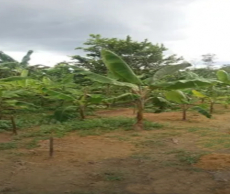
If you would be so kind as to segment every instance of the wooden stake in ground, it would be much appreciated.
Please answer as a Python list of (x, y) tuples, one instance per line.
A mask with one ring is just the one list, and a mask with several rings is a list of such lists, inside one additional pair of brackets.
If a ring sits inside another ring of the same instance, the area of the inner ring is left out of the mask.
[(15, 121), (13, 116), (10, 117), (12, 123), (13, 131), (14, 134), (17, 135), (17, 130)]
[(49, 156), (52, 157), (53, 155), (53, 150), (54, 152), (53, 145), (53, 137), (50, 137), (49, 142)]

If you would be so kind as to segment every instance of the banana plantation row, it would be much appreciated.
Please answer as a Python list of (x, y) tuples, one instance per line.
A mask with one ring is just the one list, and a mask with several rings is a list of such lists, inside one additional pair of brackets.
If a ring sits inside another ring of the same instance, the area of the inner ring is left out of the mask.
[(9, 60), (9, 56), (1, 52), (1, 58), (5, 57), (7, 62), (0, 62), (0, 71), (1, 75), (0, 84), (0, 119), (11, 118), (14, 125), (14, 116), (17, 112), (25, 109), (28, 111), (33, 110), (42, 111), (47, 110), (50, 114), (50, 118), (59, 122), (65, 122), (71, 119), (76, 119), (75, 114), (77, 111), (80, 119), (85, 120), (88, 110), (94, 110), (119, 106), (130, 106), (136, 108), (136, 120), (135, 129), (143, 129), (143, 122), (145, 109), (151, 110), (157, 113), (180, 108), (182, 113), (182, 119), (186, 121), (186, 112), (190, 109), (198, 112), (210, 119), (213, 113), (215, 104), (222, 104), (227, 107), (230, 101), (229, 94), (230, 76), (225, 70), (221, 69), (214, 71), (215, 75), (211, 77), (203, 77), (194, 71), (189, 63), (184, 62), (174, 65), (163, 65), (151, 74), (144, 74), (139, 75), (135, 74), (130, 65), (126, 63), (123, 59), (113, 52), (106, 49), (102, 49), (100, 54), (103, 62), (107, 69), (107, 74), (99, 74), (78, 66), (65, 63), (60, 63), (54, 67), (32, 66), (27, 65), (30, 59), (31, 51), (28, 52), (21, 62), (13, 60)]

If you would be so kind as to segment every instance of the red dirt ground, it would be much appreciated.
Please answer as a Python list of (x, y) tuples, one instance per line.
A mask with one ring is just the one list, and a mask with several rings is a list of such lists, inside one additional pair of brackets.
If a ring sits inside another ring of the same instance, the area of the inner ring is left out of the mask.
[[(175, 152), (182, 149), (191, 152), (198, 152), (202, 149), (195, 144), (199, 137), (197, 134), (187, 133), (186, 129), (190, 127), (218, 128), (221, 133), (229, 133), (229, 121), (230, 113), (215, 114), (210, 120), (195, 113), (188, 113), (189, 121), (181, 121), (181, 112), (167, 112), (159, 114), (145, 113), (145, 119), (165, 124), (167, 128), (150, 131), (120, 131), (98, 136), (79, 137), (76, 133), (72, 133), (62, 138), (54, 138), (54, 145), (55, 152), (53, 158), (48, 158), (48, 146), (49, 142), (45, 140), (39, 142), (40, 147), (31, 150), (25, 149), (13, 149), (0, 151), (0, 194), (62, 194), (66, 193), (73, 194), (230, 194), (230, 155), (226, 153), (218, 153), (218, 150), (211, 154), (203, 156), (198, 163), (193, 166), (180, 162)], [(98, 116), (119, 116), (134, 117), (133, 113), (131, 109), (119, 109), (115, 110), (98, 111)], [(8, 142), (13, 138), (10, 134), (0, 133), (0, 143)]]

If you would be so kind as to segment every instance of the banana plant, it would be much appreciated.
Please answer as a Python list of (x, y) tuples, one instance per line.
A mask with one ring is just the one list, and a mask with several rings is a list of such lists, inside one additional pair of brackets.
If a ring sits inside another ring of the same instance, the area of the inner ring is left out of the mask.
[(209, 113), (212, 114), (213, 114), (214, 110), (214, 105), (219, 103), (222, 104), (226, 104), (225, 99), (224, 97), (228, 95), (228, 94), (227, 90), (223, 89), (224, 88), (218, 89), (214, 86), (209, 86), (211, 87), (207, 87), (206, 89), (201, 92), (196, 90), (192, 90), (193, 95), (198, 98), (202, 99), (206, 99), (209, 103), (210, 104), (209, 109)]
[(116, 85), (121, 87), (125, 87), (129, 88), (136, 99), (135, 103), (137, 108), (136, 123), (134, 126), (137, 129), (143, 129), (143, 124), (145, 104), (149, 101), (151, 91), (160, 89), (161, 90), (173, 90), (190, 88), (199, 87), (205, 87), (217, 81), (217, 80), (206, 79), (195, 76), (195, 74), (188, 79), (175, 81), (166, 83), (161, 80), (167, 75), (172, 74), (178, 71), (186, 68), (192, 65), (188, 63), (184, 63), (175, 65), (169, 65), (165, 66), (156, 72), (152, 77), (145, 80), (141, 80), (139, 76), (135, 75), (134, 73), (127, 63), (126, 63), (118, 56), (114, 53), (110, 51), (106, 50), (102, 50), (101, 53), (102, 59), (107, 68), (109, 76), (107, 77), (100, 75), (84, 70), (82, 70), (82, 74), (86, 75), (86, 77), (92, 80), (103, 84), (107, 84)]
[(187, 93), (180, 90), (174, 90), (166, 92), (165, 91), (165, 96), (167, 100), (171, 101), (177, 104), (181, 107), (182, 111), (182, 120), (186, 120), (187, 118), (187, 113), (188, 109), (192, 108), (208, 118), (211, 118), (211, 114), (209, 114), (206, 110), (199, 106), (195, 104), (195, 103), (194, 99), (189, 96), (190, 91), (187, 91)]
[(0, 79), (0, 119), (5, 118), (6, 118), (10, 119), (12, 123), (13, 129), (14, 134), (17, 134), (16, 126), (13, 114), (9, 117), (8, 113), (6, 116), (5, 112), (11, 110), (9, 111), (14, 111), (20, 109), (24, 109), (33, 108), (37, 107), (34, 104), (26, 102), (20, 99), (23, 97), (32, 94), (24, 89), (18, 88), (16, 83), (19, 81), (23, 81), (26, 79), (23, 77), (8, 77), (10, 78)]
[(224, 70), (218, 70), (217, 73), (217, 78), (223, 83), (227, 85), (230, 85), (230, 74), (228, 73)]
[[(97, 74), (84, 70), (82, 70), (82, 74), (84, 74), (88, 78), (94, 81), (104, 84), (116, 85), (117, 86), (129, 88), (131, 92), (128, 93), (134, 97), (131, 99), (135, 99), (135, 103), (137, 108), (136, 123), (134, 126), (137, 129), (143, 129), (143, 123), (144, 115), (143, 115), (146, 103), (149, 99), (150, 90), (168, 87), (173, 85), (174, 86), (178, 87), (178, 83), (173, 83), (170, 85), (162, 85), (157, 82), (166, 75), (173, 73), (179, 70), (184, 69), (190, 66), (190, 64), (186, 63), (179, 64), (175, 65), (169, 65), (164, 67), (156, 72), (153, 77), (143, 81), (136, 75), (126, 62), (114, 53), (110, 51), (106, 50), (102, 50), (101, 53), (102, 59), (107, 68), (109, 76), (107, 77)], [(208, 84), (201, 81), (200, 83), (206, 85)], [(179, 84), (185, 87), (186, 83)], [(194, 80), (188, 84), (194, 84)]]
[(104, 99), (99, 95), (90, 94), (86, 88), (82, 91), (76, 89), (70, 88), (66, 89), (65, 92), (61, 92), (45, 88), (43, 88), (43, 92), (47, 94), (47, 98), (55, 100), (62, 100), (63, 102), (56, 110), (54, 114), (54, 117), (61, 122), (66, 120), (65, 113), (70, 110), (74, 110), (79, 112), (79, 115), (82, 120), (86, 119), (85, 118), (85, 112), (87, 107), (91, 105), (99, 104)]
[(230, 85), (230, 76), (226, 71), (222, 70), (218, 70), (217, 73), (217, 75), (218, 81), (214, 82), (209, 86), (204, 89), (206, 90), (202, 90), (200, 91), (194, 90), (192, 91), (194, 96), (201, 99), (203, 103), (205, 101), (203, 100), (208, 100), (209, 104), (210, 104), (209, 113), (212, 114), (214, 110), (214, 106), (216, 103), (225, 104), (226, 106), (226, 97), (228, 96), (229, 92), (228, 88)]

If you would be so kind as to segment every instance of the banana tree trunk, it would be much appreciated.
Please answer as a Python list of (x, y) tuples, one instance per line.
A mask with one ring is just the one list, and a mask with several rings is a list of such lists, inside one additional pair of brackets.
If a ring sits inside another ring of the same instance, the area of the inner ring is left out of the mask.
[(214, 109), (214, 103), (212, 101), (210, 104), (210, 111), (209, 111), (211, 115), (213, 113)]
[(84, 106), (80, 106), (79, 109), (80, 117), (83, 121), (85, 118), (85, 107)]
[(13, 116), (10, 117), (12, 124), (13, 130), (13, 134), (17, 135), (17, 129), (15, 121)]
[(134, 104), (133, 107), (133, 113), (135, 116), (136, 112), (136, 104)]
[(182, 109), (183, 115), (182, 120), (184, 120), (184, 122), (187, 118), (187, 109), (186, 105), (182, 105)]
[(145, 100), (141, 99), (137, 102), (137, 114), (136, 119), (137, 121), (135, 125), (134, 124), (134, 128), (138, 130), (142, 130), (144, 129), (143, 120), (144, 116), (143, 118), (144, 108), (144, 101)]

